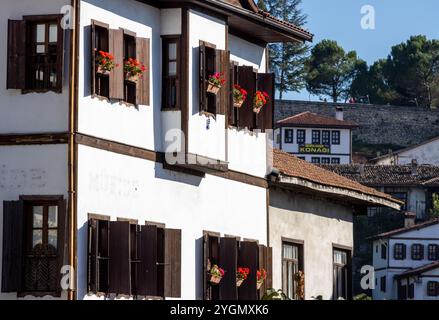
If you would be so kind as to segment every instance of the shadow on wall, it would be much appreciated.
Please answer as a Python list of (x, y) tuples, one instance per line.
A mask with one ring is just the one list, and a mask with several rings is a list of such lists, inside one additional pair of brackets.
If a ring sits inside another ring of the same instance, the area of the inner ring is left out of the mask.
[(87, 295), (87, 263), (88, 259), (87, 255), (88, 229), (88, 220), (78, 229), (77, 246), (77, 258), (78, 260), (76, 286), (77, 284), (77, 298), (81, 300)]
[(196, 187), (200, 186), (201, 182), (203, 178), (197, 176), (186, 174), (180, 172), (176, 172), (166, 169), (164, 169), (162, 164), (156, 162), (155, 165), (155, 178), (159, 179), (168, 180), (174, 182), (190, 185)]
[(204, 300), (203, 283), (204, 279), (203, 274), (204, 271), (203, 266), (203, 245), (204, 241), (202, 236), (201, 238), (195, 240), (195, 289), (196, 299), (199, 300)]

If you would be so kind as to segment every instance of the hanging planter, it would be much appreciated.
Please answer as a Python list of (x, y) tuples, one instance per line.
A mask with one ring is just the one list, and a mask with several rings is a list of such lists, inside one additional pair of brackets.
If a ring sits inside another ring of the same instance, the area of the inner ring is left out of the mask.
[(96, 57), (96, 62), (95, 60), (96, 68), (96, 72), (100, 74), (109, 74), (114, 68), (118, 66), (119, 65), (115, 65), (114, 60), (114, 56), (108, 52), (103, 51), (99, 51)]
[(234, 107), (239, 108), (241, 108), (244, 102), (247, 98), (247, 91), (239, 86), (240, 85), (234, 85), (233, 92), (233, 97)]
[(236, 276), (236, 283), (237, 287), (240, 287), (245, 280), (246, 280), (248, 276), (250, 271), (249, 268), (240, 268), (242, 267), (238, 268)]
[(265, 269), (262, 269), (257, 271), (257, 290), (259, 290), (262, 286), (265, 280), (267, 275)]
[(221, 282), (222, 278), (224, 275), (225, 271), (217, 265), (213, 265), (209, 272), (210, 276), (210, 282), (215, 285), (219, 284)]
[(146, 67), (138, 60), (137, 59), (129, 58), (125, 63), (124, 65), (125, 79), (130, 81), (137, 82), (145, 71), (146, 71)]
[(260, 91), (258, 90), (255, 95), (253, 102), (253, 111), (258, 114), (259, 114), (262, 108), (267, 104), (269, 97), (267, 93), (262, 91)]
[(221, 88), (225, 83), (226, 82), (222, 75), (222, 74), (217, 72), (217, 73), (214, 74), (210, 76), (207, 82), (207, 92), (212, 94), (217, 95)]

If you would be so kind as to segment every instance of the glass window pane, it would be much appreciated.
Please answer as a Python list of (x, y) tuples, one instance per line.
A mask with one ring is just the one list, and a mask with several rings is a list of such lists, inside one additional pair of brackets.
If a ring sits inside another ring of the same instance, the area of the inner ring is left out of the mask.
[(42, 244), (42, 230), (33, 230), (33, 232), (32, 237), (33, 235), (32, 242), (32, 247), (34, 248), (36, 245), (41, 244)]
[(58, 29), (56, 24), (51, 24), (49, 27), (49, 42), (57, 42), (57, 35)]
[(38, 24), (36, 27), (36, 42), (45, 42), (45, 24)]
[(36, 53), (45, 53), (45, 45), (37, 45), (36, 48)]
[(169, 53), (169, 60), (176, 60), (177, 56), (177, 47), (176, 43), (170, 43), (168, 47)]
[(49, 206), (48, 215), (48, 226), (49, 228), (53, 228), (58, 226), (58, 207), (56, 206)]
[(55, 248), (57, 248), (57, 230), (48, 230), (48, 244), (54, 247)]
[(286, 259), (293, 259), (293, 249), (291, 245), (284, 245), (283, 248), (283, 257)]
[(34, 206), (33, 209), (33, 228), (42, 228), (43, 226), (43, 207), (41, 206)]
[(169, 65), (169, 70), (168, 75), (171, 76), (175, 76), (177, 72), (177, 63), (175, 62), (170, 62)]

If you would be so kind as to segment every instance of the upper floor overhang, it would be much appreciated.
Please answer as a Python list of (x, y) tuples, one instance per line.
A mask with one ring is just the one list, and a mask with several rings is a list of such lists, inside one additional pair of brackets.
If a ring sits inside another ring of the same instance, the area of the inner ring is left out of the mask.
[(193, 7), (197, 7), (215, 14), (221, 15), (227, 19), (230, 33), (234, 34), (243, 38), (264, 43), (289, 42), (304, 42), (313, 40), (313, 34), (291, 23), (281, 20), (258, 8), (256, 4), (251, 0), (230, 1), (216, 0), (137, 0), (153, 6), (161, 8), (172, 8), (184, 6)]

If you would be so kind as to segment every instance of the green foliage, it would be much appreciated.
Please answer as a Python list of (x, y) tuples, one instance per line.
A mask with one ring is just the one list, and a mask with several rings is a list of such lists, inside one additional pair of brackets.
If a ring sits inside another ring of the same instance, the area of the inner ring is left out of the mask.
[[(270, 67), (271, 71), (275, 73), (276, 83), (276, 88), (279, 92), (279, 98), (282, 99), (284, 92), (293, 91), (297, 92), (304, 88), (305, 84), (304, 79), (305, 75), (304, 64), (309, 52), (310, 47), (306, 44), (298, 43), (277, 43), (269, 45), (269, 49)], [(302, 28), (306, 23), (307, 17), (300, 8), (301, 0), (264, 0), (264, 5), (268, 12), (272, 15), (280, 19), (293, 23)]]
[(430, 216), (432, 219), (437, 218), (439, 218), (439, 194), (436, 193), (432, 195), (432, 201), (433, 205), (431, 210), (430, 208)]
[(262, 298), (260, 299), (263, 300), (290, 300), (285, 293), (284, 294), (282, 290), (277, 290), (273, 288), (269, 288)]
[(358, 295), (354, 297), (353, 296), (353, 300), (371, 300), (373, 299), (369, 296), (363, 293)]
[(311, 55), (306, 61), (305, 67), (306, 73), (306, 87), (309, 92), (315, 95), (331, 97), (333, 102), (337, 102), (341, 99), (346, 100), (349, 96), (352, 82), (356, 75), (366, 68), (365, 62), (359, 59), (355, 51), (346, 52), (336, 41), (328, 40), (323, 40), (314, 47), (311, 51)]

